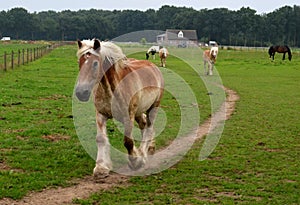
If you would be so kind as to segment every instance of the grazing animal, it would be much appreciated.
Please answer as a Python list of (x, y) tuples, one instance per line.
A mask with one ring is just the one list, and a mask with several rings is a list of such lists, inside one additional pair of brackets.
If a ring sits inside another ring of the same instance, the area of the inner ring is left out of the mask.
[(169, 54), (167, 49), (165, 48), (161, 48), (159, 51), (159, 55), (161, 62), (161, 66), (164, 67), (166, 66), (166, 58), (167, 58)]
[(155, 54), (158, 53), (159, 49), (159, 46), (154, 46), (150, 47), (146, 53), (146, 57), (147, 61), (149, 58), (149, 54), (153, 55), (152, 56), (152, 60), (153, 58), (155, 61)]
[(146, 53), (146, 57), (147, 61), (149, 58), (149, 54), (151, 54), (153, 59), (155, 59), (156, 50), (152, 49), (154, 50), (147, 51)]
[[(98, 150), (97, 152), (96, 165), (93, 171), (94, 178), (102, 178), (108, 176), (112, 166), (112, 162), (110, 156), (110, 144), (106, 129), (106, 124), (108, 119), (114, 118), (119, 121), (124, 125), (124, 145), (128, 152), (128, 164), (130, 168), (136, 170), (144, 166), (146, 162), (148, 154), (154, 154), (155, 147), (154, 134), (154, 123), (162, 97), (164, 89), (164, 82), (162, 74), (156, 65), (146, 60), (139, 60), (126, 58), (121, 49), (121, 48), (110, 42), (101, 42), (97, 39), (78, 41), (78, 49), (77, 54), (79, 65), (79, 74), (75, 90), (76, 96), (79, 100), (84, 102), (89, 100), (91, 93), (93, 93), (93, 99), (96, 112), (96, 120), (97, 130), (96, 141)], [(135, 147), (133, 133), (134, 121), (136, 121), (142, 133), (142, 138), (139, 149)]]
[(273, 61), (274, 59), (274, 57), (276, 52), (281, 53), (283, 53), (283, 57), (282, 60), (285, 60), (285, 56), (287, 52), (288, 54), (288, 58), (290, 62), (292, 58), (292, 54), (290, 48), (287, 46), (281, 46), (277, 45), (275, 46), (271, 46), (268, 51), (268, 52), (270, 56), (270, 59), (271, 57)]
[[(219, 47), (215, 46), (213, 47), (209, 50), (205, 50), (203, 53), (203, 57), (204, 71), (206, 75), (213, 75), (214, 64), (215, 64), (217, 58), (218, 52), (218, 48)], [(206, 64), (208, 64), (208, 69), (206, 69)]]

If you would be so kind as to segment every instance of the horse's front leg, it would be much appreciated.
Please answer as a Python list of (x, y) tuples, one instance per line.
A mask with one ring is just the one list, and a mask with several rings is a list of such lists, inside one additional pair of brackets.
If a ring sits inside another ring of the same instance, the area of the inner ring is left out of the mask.
[(213, 75), (213, 73), (214, 63), (212, 62), (210, 63), (209, 64), (209, 75)]
[(96, 115), (97, 131), (96, 141), (97, 145), (97, 154), (96, 165), (93, 171), (93, 174), (96, 179), (99, 178), (104, 178), (108, 176), (110, 171), (112, 168), (112, 164), (110, 156), (110, 145), (109, 140), (107, 135), (106, 126), (107, 118), (98, 112)]
[(285, 60), (285, 57), (286, 53), (284, 53), (283, 56), (282, 60)]
[(134, 144), (134, 140), (132, 136), (132, 132), (134, 124), (134, 116), (131, 116), (130, 119), (125, 121), (124, 124), (125, 133), (124, 138), (124, 145), (126, 148), (128, 152), (128, 157), (129, 161), (128, 165), (132, 170), (136, 170), (144, 166), (146, 162), (146, 161), (142, 153), (136, 148)]
[[(208, 75), (209, 73), (209, 62), (205, 60), (203, 61), (204, 75)], [(207, 64), (208, 62), (208, 66)]]

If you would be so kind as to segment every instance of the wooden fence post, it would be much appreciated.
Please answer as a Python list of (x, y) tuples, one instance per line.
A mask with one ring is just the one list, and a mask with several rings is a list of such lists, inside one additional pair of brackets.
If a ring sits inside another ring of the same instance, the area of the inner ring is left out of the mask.
[(30, 62), (34, 61), (33, 60), (33, 55), (32, 57), (33, 52), (32, 51), (32, 47), (30, 50)]
[(37, 60), (36, 59), (36, 48), (33, 48), (33, 61)]
[(26, 56), (27, 60), (26, 63), (28, 63), (29, 59), (29, 49), (27, 47), (26, 52)]
[(12, 50), (11, 55), (11, 68), (14, 69), (14, 52)]
[(24, 57), (25, 53), (24, 49), (22, 49), (22, 65), (24, 65), (24, 59), (25, 55)]
[(20, 65), (20, 57), (21, 53), (20, 49), (18, 49), (18, 68)]
[(4, 69), (6, 72), (7, 68), (7, 55), (5, 50), (4, 55)]

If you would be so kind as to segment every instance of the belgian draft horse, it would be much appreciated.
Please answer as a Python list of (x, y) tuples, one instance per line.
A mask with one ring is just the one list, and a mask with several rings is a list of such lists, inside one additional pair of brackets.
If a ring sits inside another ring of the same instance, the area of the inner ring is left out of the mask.
[(166, 66), (166, 60), (169, 54), (168, 50), (165, 48), (161, 48), (159, 51), (159, 55), (161, 62), (161, 66), (164, 67)]
[[(218, 52), (218, 48), (219, 47), (215, 46), (213, 47), (209, 50), (205, 50), (203, 53), (203, 57), (204, 71), (206, 75), (213, 75), (214, 64), (215, 64), (217, 57)], [(206, 64), (208, 64), (208, 69), (206, 69)]]
[[(85, 102), (89, 100), (91, 93), (93, 93), (93, 98), (96, 114), (97, 136), (96, 134), (97, 152), (96, 165), (93, 171), (94, 178), (103, 178), (107, 176), (112, 168), (112, 163), (110, 155), (110, 145), (106, 129), (106, 124), (107, 120), (113, 118), (121, 122), (124, 126), (124, 145), (128, 152), (128, 164), (131, 169), (136, 170), (144, 166), (147, 160), (147, 154), (154, 154), (155, 146), (153, 126), (164, 90), (164, 82), (163, 77), (158, 67), (152, 63), (146, 60), (139, 60), (126, 58), (121, 49), (121, 48), (110, 42), (101, 42), (97, 39), (78, 41), (78, 49), (77, 54), (79, 66), (79, 75), (75, 90), (77, 98), (81, 101)], [(132, 134), (134, 125), (134, 121), (136, 121), (142, 133), (142, 139), (139, 148), (136, 148)]]
[(283, 53), (283, 57), (282, 60), (285, 60), (285, 56), (287, 52), (288, 54), (288, 58), (291, 62), (292, 56), (292, 54), (290, 48), (287, 46), (283, 46), (275, 45), (277, 46), (272, 46), (270, 47), (268, 52), (270, 56), (270, 59), (271, 57), (273, 61), (274, 59), (274, 57), (276, 52), (281, 53)]

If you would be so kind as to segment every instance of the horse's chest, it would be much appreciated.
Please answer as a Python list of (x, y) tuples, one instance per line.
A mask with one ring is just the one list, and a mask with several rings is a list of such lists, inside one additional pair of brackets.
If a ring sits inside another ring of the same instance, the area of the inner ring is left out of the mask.
[(111, 108), (112, 100), (111, 95), (105, 92), (104, 92), (101, 88), (94, 91), (94, 104), (97, 111), (109, 118), (113, 117), (112, 116), (112, 112)]

